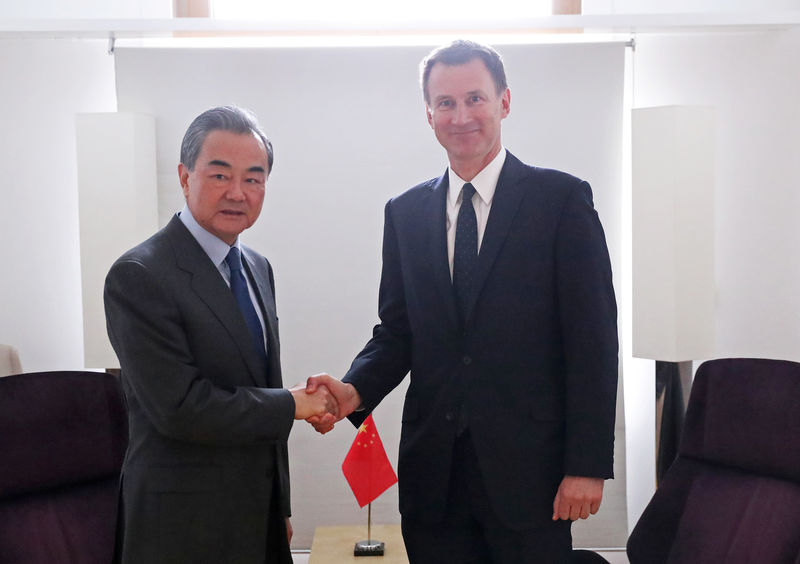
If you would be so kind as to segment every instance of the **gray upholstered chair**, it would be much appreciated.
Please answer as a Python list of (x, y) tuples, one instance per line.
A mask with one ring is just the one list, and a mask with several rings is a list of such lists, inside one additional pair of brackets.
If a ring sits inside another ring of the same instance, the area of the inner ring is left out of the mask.
[(17, 375), (0, 378), (0, 561), (4, 564), (109, 564), (114, 551), (119, 475), (128, 440), (125, 408), (121, 388), (116, 377), (103, 373), (81, 372), (43, 372)]
[(628, 540), (627, 551), (631, 564), (800, 564), (800, 364), (787, 361), (756, 359), (725, 359), (706, 362), (698, 370), (693, 384), (677, 458), (667, 472)]

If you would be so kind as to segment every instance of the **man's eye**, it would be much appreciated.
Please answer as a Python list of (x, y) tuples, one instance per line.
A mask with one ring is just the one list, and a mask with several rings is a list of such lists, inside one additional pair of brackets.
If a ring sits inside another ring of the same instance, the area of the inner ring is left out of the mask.
[(215, 174), (211, 177), (218, 180), (223, 180), (226, 178), (224, 174)]
[(470, 103), (478, 103), (482, 101), (482, 99), (480, 96), (476, 95), (472, 96), (469, 98)]
[(439, 102), (439, 107), (444, 108), (448, 108), (452, 106), (452, 101), (448, 100), (443, 100)]

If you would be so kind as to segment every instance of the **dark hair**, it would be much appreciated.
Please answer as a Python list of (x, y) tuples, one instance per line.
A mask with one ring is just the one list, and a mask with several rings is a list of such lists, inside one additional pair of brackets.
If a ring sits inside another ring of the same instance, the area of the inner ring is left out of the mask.
[(180, 156), (180, 162), (190, 170), (194, 170), (195, 165), (203, 144), (209, 133), (220, 130), (243, 134), (252, 133), (259, 137), (267, 151), (269, 171), (271, 172), (274, 160), (273, 146), (263, 132), (254, 114), (246, 109), (233, 106), (220, 106), (205, 111), (195, 118), (187, 129), (181, 145)]
[(502, 58), (492, 47), (468, 40), (457, 40), (447, 45), (436, 48), (424, 58), (420, 65), (421, 83), (425, 102), (430, 103), (428, 91), (428, 84), (431, 71), (436, 62), (449, 66), (453, 66), (465, 64), (477, 58), (481, 59), (490, 73), (495, 84), (498, 95), (508, 87)]

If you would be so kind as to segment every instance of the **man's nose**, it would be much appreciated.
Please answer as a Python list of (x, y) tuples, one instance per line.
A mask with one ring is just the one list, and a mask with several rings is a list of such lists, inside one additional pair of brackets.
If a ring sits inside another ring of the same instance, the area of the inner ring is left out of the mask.
[(245, 188), (245, 179), (233, 179), (229, 186), (226, 192), (226, 198), (233, 201), (240, 201), (244, 200), (245, 196), (244, 192)]
[(453, 118), (453, 122), (457, 124), (462, 124), (467, 123), (470, 119), (470, 115), (469, 108), (462, 104), (458, 104), (454, 110)]

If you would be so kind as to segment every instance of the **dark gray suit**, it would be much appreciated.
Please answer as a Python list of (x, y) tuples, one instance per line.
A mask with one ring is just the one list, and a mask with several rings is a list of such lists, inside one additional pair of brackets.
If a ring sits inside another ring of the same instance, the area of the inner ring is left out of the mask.
[(242, 246), (243, 263), (257, 290), (266, 327), (269, 354), (267, 367), (254, 350), (246, 323), (225, 280), (199, 244), (176, 216), (160, 232), (122, 256), (112, 267), (107, 277), (104, 296), (109, 336), (120, 362), (129, 416), (130, 442), (123, 469), (119, 544), (121, 561), (130, 564), (185, 563), (238, 563), (291, 562), (282, 516), (290, 515), (287, 440), (294, 418), (294, 399), (282, 388), (278, 331), (272, 271), (267, 259)]

